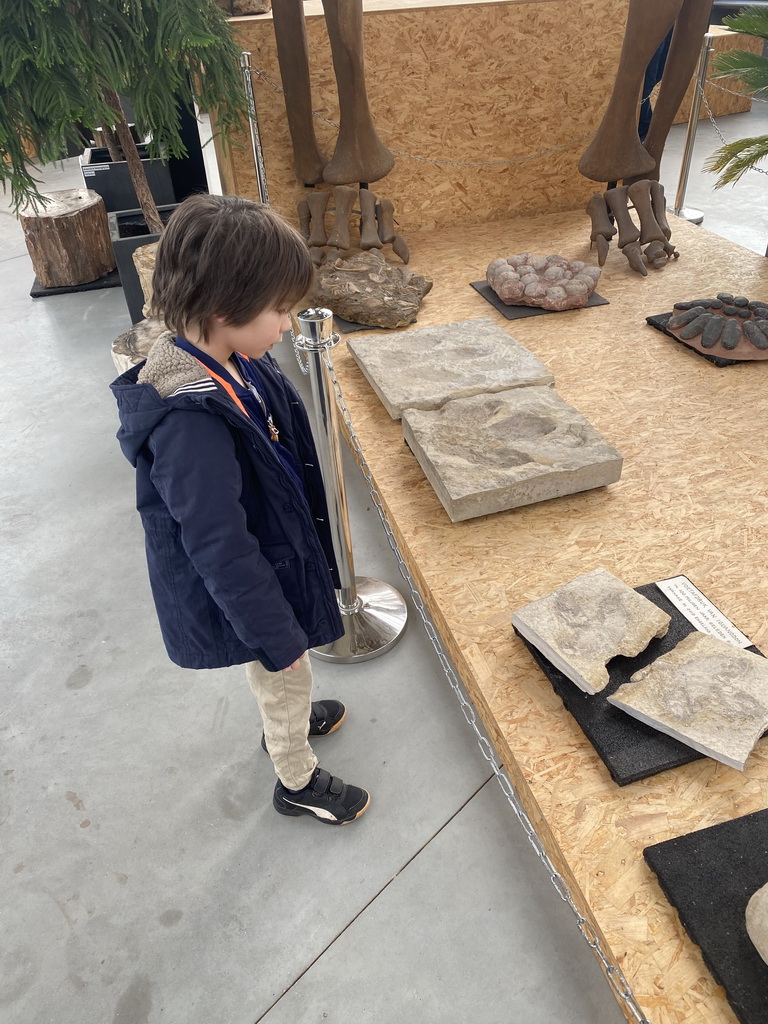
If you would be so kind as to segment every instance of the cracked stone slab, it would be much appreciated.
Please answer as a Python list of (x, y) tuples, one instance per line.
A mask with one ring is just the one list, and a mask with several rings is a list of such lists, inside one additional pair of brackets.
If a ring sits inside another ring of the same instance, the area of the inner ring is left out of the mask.
[(750, 899), (746, 909), (745, 917), (747, 932), (753, 944), (764, 961), (768, 964), (768, 883), (756, 891)]
[(542, 361), (487, 317), (434, 326), (424, 327), (393, 335), (366, 334), (346, 340), (349, 350), (392, 419), (400, 419), (404, 410), (409, 408), (428, 410), (439, 408), (449, 399), (528, 386), (546, 386), (554, 383), (554, 377)]
[(753, 747), (768, 727), (768, 660), (709, 635), (695, 632), (690, 634), (671, 651), (635, 674), (608, 699), (611, 703), (654, 728), (683, 742), (704, 754), (741, 771)]
[(437, 410), (405, 409), (402, 419), (404, 437), (450, 517), (455, 522), (609, 484), (621, 477), (622, 457), (582, 415), (548, 387), (537, 386), (450, 400)]
[(512, 616), (512, 625), (555, 666), (585, 692), (593, 694), (605, 688), (609, 681), (608, 662), (618, 655), (633, 657), (645, 649), (653, 638), (666, 636), (671, 620), (668, 614), (605, 569), (597, 568), (570, 581), (549, 594), (526, 605)]

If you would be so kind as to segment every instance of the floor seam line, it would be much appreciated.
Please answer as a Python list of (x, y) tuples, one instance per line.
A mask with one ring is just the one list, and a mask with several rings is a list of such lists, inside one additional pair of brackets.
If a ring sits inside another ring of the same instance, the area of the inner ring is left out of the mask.
[(298, 975), (278, 998), (274, 1000), (260, 1016), (253, 1023), (259, 1024), (271, 1011), (314, 966), (346, 932), (393, 883), (406, 869), (493, 779), (492, 773), (467, 798), (419, 848), (401, 866), (394, 874), (347, 923), (302, 971)]

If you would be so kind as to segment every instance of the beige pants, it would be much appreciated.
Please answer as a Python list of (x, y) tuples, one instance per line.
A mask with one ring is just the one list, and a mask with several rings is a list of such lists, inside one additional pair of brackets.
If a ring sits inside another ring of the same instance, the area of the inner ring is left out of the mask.
[(267, 747), (278, 777), (285, 787), (295, 790), (304, 788), (318, 763), (308, 741), (308, 735), (313, 678), (309, 657), (305, 652), (298, 668), (292, 671), (269, 672), (257, 661), (245, 665), (248, 683), (258, 703), (262, 718)]

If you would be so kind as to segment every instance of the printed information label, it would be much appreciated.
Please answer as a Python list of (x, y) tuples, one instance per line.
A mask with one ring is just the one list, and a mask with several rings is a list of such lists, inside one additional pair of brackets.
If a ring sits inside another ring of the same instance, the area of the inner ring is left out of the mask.
[(107, 164), (91, 164), (86, 166), (82, 166), (82, 171), (85, 176), (94, 176), (97, 171), (110, 171), (110, 164), (106, 163)]
[(752, 647), (752, 641), (737, 629), (701, 591), (684, 576), (678, 576), (655, 583), (665, 595), (699, 632), (705, 633), (741, 648)]

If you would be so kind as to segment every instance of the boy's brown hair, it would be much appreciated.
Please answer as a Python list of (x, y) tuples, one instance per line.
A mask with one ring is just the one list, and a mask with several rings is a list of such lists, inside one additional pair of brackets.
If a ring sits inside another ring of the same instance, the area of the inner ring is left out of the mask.
[(241, 326), (266, 310), (288, 310), (306, 294), (311, 283), (314, 269), (306, 244), (297, 231), (267, 206), (234, 196), (195, 195), (184, 200), (171, 217), (158, 245), (152, 284), (154, 314), (162, 318), (170, 330), (182, 335), (189, 324), (200, 325), (202, 341), (207, 341), (210, 318), (220, 315), (231, 326)]

